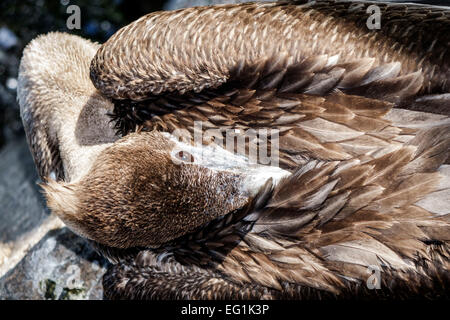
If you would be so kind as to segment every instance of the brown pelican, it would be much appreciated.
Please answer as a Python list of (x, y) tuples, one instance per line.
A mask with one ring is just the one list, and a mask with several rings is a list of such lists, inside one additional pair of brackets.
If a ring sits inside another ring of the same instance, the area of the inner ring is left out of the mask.
[[(449, 9), (417, 5), (379, 4), (384, 22), (379, 31), (366, 28), (368, 2), (321, 1), (312, 3), (255, 3), (194, 8), (149, 14), (120, 30), (101, 46), (75, 36), (55, 32), (35, 39), (25, 49), (20, 68), (18, 96), (29, 143), (42, 180), (49, 207), (74, 231), (92, 241), (104, 255), (116, 262), (103, 278), (106, 298), (323, 298), (356, 296), (407, 297), (422, 295), (433, 297), (447, 295), (449, 280), (449, 210), (450, 170), (447, 164), (450, 141), (448, 32), (450, 20)], [(191, 141), (195, 121), (201, 121), (205, 129), (277, 129), (279, 137), (268, 143), (279, 145), (279, 167), (249, 162), (244, 153), (224, 151), (209, 140), (199, 147)], [(366, 284), (373, 270), (379, 270), (378, 291)], [(181, 141), (170, 134), (184, 128)], [(116, 126), (109, 125), (111, 112)]]

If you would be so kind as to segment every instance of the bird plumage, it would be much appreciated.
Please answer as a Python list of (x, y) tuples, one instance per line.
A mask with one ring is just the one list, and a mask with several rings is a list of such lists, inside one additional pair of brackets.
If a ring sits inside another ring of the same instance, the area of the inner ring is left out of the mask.
[[(319, 1), (311, 4), (293, 3), (248, 4), (193, 8), (170, 12), (152, 13), (121, 29), (102, 46), (65, 34), (51, 34), (34, 40), (25, 50), (20, 69), (18, 96), (30, 146), (44, 184), (49, 207), (114, 263), (103, 279), (106, 298), (148, 299), (153, 298), (301, 298), (446, 296), (449, 283), (449, 212), (450, 176), (448, 160), (450, 146), (448, 33), (436, 31), (449, 25), (449, 10), (420, 5), (380, 4), (384, 26), (378, 31), (366, 29), (366, 2)], [(203, 129), (242, 130), (271, 128), (280, 134), (267, 142), (279, 146), (279, 164), (284, 175), (268, 173), (250, 190), (242, 187), (247, 167), (213, 170), (202, 162), (173, 164), (168, 157), (175, 142), (165, 134), (184, 129), (182, 148), (190, 148), (195, 121), (201, 121)], [(370, 290), (366, 284), (372, 267), (381, 270), (381, 290)], [(117, 136), (106, 113), (112, 112)], [(48, 178), (55, 171), (56, 182)]]

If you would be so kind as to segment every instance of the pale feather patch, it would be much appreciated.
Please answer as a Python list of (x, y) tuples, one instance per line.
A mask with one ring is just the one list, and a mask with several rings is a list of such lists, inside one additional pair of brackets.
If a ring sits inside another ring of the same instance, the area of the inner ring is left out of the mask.
[(50, 180), (45, 184), (40, 184), (44, 191), (47, 201), (47, 205), (51, 211), (55, 214), (73, 231), (82, 237), (89, 238), (85, 232), (79, 228), (81, 224), (77, 221), (80, 219), (79, 204), (79, 200), (74, 190), (74, 184), (70, 185), (66, 183)]
[(194, 160), (193, 164), (201, 166), (216, 171), (225, 171), (243, 175), (242, 189), (249, 193), (252, 196), (256, 195), (260, 188), (271, 178), (275, 186), (282, 178), (291, 175), (291, 172), (280, 168), (276, 166), (264, 165), (253, 163), (248, 157), (239, 154), (233, 153), (213, 143), (206, 145), (201, 145), (197, 146), (179, 141), (176, 137), (168, 133), (161, 133), (176, 144), (170, 152), (172, 159), (176, 159), (175, 155), (181, 151), (188, 152), (192, 155)]
[(439, 185), (437, 187), (437, 191), (427, 194), (424, 198), (414, 204), (438, 216), (448, 214), (450, 213), (450, 165), (443, 165), (439, 170), (441, 177)]

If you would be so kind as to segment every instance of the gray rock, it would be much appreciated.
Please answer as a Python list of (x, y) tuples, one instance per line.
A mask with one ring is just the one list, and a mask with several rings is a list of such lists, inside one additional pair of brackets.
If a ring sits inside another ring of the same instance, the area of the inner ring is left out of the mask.
[(10, 141), (0, 153), (0, 287), (0, 299), (102, 299), (101, 279), (105, 269), (106, 261), (94, 252), (87, 242), (70, 231), (66, 228), (61, 229), (62, 223), (55, 217), (50, 215), (37, 185), (39, 181), (33, 161), (24, 137)]
[(37, 183), (39, 181), (33, 161), (24, 137), (12, 140), (0, 151), (0, 277), (18, 262), (25, 255), (26, 251), (36, 244), (50, 229), (56, 228), (63, 225), (56, 217), (51, 216), (46, 208), (43, 197), (39, 190)]
[(31, 155), (24, 137), (21, 139), (10, 141), (0, 153), (0, 242), (6, 243), (14, 241), (40, 224), (49, 216), (44, 200), (38, 188), (37, 184), (39, 181), (35, 166)]
[(0, 279), (0, 299), (31, 299), (35, 300), (48, 299), (102, 299), (103, 295), (101, 280), (107, 266), (107, 261), (97, 254), (85, 240), (76, 235), (66, 228), (50, 231), (20, 262), (16, 267)]

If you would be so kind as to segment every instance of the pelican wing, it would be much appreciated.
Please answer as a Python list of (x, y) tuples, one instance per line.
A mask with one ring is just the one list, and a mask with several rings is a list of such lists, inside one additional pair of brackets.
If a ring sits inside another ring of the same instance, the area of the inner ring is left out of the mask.
[[(316, 1), (309, 4), (249, 4), (185, 9), (173, 12), (151, 14), (122, 29), (99, 50), (91, 65), (91, 80), (101, 92), (114, 101), (118, 129), (125, 134), (138, 126), (148, 130), (172, 131), (180, 128), (191, 134), (194, 121), (203, 121), (204, 129), (229, 128), (246, 130), (252, 128), (274, 128), (279, 130), (280, 164), (294, 173), (273, 187), (269, 181), (249, 205), (159, 249), (143, 250), (111, 267), (104, 279), (106, 295), (110, 297), (174, 297), (193, 298), (224, 297), (271, 298), (317, 298), (355, 296), (421, 296), (425, 294), (446, 294), (449, 283), (449, 172), (447, 164), (450, 146), (449, 108), (449, 34), (438, 30), (448, 29), (450, 22), (449, 9), (409, 4), (378, 4), (382, 14), (382, 27), (377, 31), (367, 29), (367, 7), (373, 3), (357, 2)], [(381, 271), (381, 291), (371, 291), (367, 283), (374, 269)], [(170, 279), (168, 286), (157, 280), (160, 271)], [(197, 285), (187, 287), (183, 284), (191, 280)], [(177, 276), (187, 270), (182, 282)], [(236, 284), (243, 290), (236, 294)]]
[[(169, 114), (155, 117), (145, 123), (147, 130), (156, 130), (172, 132), (178, 131), (183, 139), (193, 142), (199, 127), (196, 123), (201, 125), (203, 143), (219, 143), (232, 151), (248, 155), (250, 148), (265, 148), (268, 154), (274, 149), (279, 155), (279, 165), (283, 168), (292, 170), (312, 159), (331, 161), (335, 160), (344, 161), (357, 157), (371, 159), (400, 147), (403, 142), (394, 140), (404, 134), (400, 124), (392, 125), (390, 121), (383, 118), (392, 108), (392, 104), (378, 100), (342, 94), (334, 94), (323, 97), (302, 94), (280, 93), (273, 90), (258, 91), (245, 89), (228, 96), (224, 96), (193, 107), (175, 111)], [(247, 147), (240, 149), (233, 139), (234, 135), (238, 138), (247, 137), (244, 141)]]
[[(312, 3), (257, 3), (190, 8), (176, 11), (153, 13), (143, 17), (118, 31), (100, 48), (91, 64), (91, 78), (96, 88), (115, 102), (115, 112), (120, 130), (125, 133), (155, 116), (198, 105), (232, 94), (236, 90), (264, 91), (270, 89), (285, 93), (301, 93), (322, 96), (336, 91), (394, 102), (399, 106), (420, 110), (448, 113), (449, 105), (449, 60), (447, 47), (450, 42), (450, 35), (444, 31), (450, 28), (450, 11), (439, 7), (398, 4), (378, 4), (384, 21), (380, 30), (370, 30), (366, 24), (370, 15), (366, 10), (371, 3), (319, 1)], [(434, 94), (432, 98), (417, 100), (417, 96)]]
[[(242, 292), (232, 297), (261, 298), (328, 298), (357, 296), (408, 297), (427, 295), (445, 295), (450, 282), (449, 273), (450, 212), (448, 202), (450, 191), (448, 166), (442, 164), (448, 158), (450, 147), (450, 128), (448, 124), (423, 129), (401, 148), (369, 161), (310, 161), (274, 187), (269, 181), (255, 199), (246, 207), (219, 219), (195, 232), (159, 249), (141, 251), (138, 255), (127, 258), (110, 269), (104, 279), (108, 297), (134, 297), (138, 293), (140, 298), (175, 297), (191, 298), (230, 297), (225, 292), (235, 292), (235, 285), (242, 287)], [(181, 271), (189, 270), (184, 281), (194, 280), (201, 285), (184, 290), (183, 285), (176, 280)], [(174, 280), (164, 287), (155, 270)], [(380, 276), (377, 281), (370, 277), (376, 271)], [(370, 290), (369, 281), (373, 287), (380, 285), (380, 290)], [(419, 121), (423, 128), (427, 121)], [(141, 290), (133, 290), (137, 285)]]

